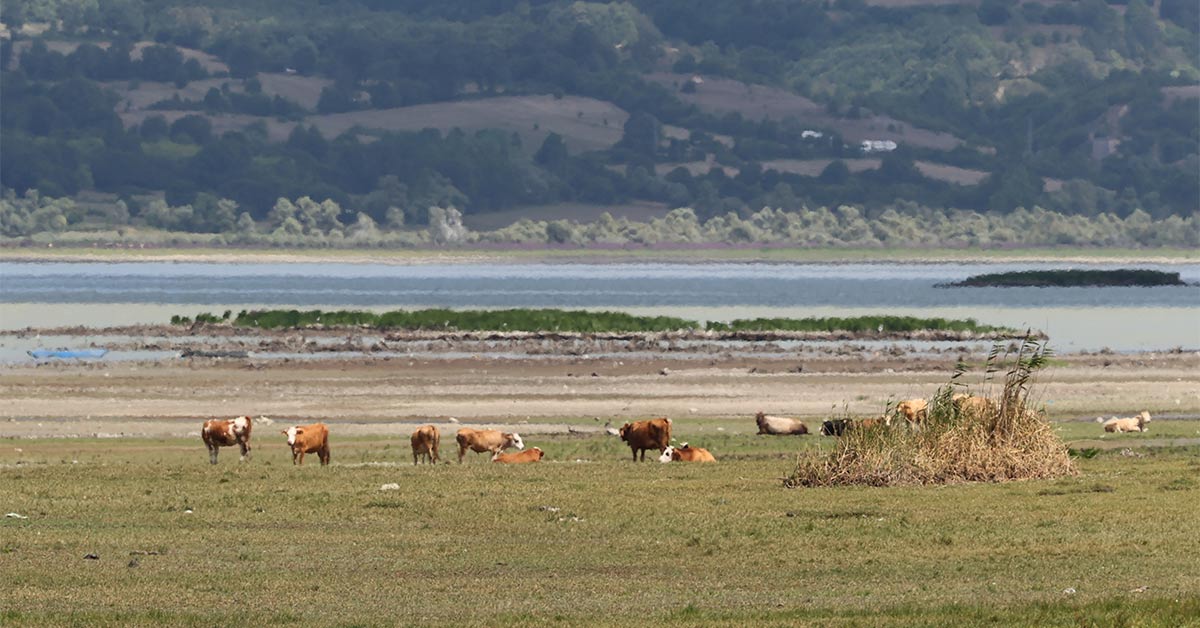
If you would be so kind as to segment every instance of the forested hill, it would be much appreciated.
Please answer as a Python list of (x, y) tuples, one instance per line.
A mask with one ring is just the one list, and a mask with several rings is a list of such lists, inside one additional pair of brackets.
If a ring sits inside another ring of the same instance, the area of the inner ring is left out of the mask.
[(63, 197), (99, 191), (124, 201), (112, 221), (137, 221), (145, 200), (163, 192), (168, 205), (196, 208), (178, 227), (198, 231), (233, 231), (238, 213), (266, 222), (278, 199), (332, 199), (349, 220), (361, 212), (385, 227), (426, 224), (430, 207), (456, 207), (468, 214), (520, 215), (531, 208), (597, 206), (692, 207), (701, 218), (773, 208), (859, 206), (869, 218), (881, 212), (955, 208), (998, 213), (1036, 206), (1065, 214), (1189, 216), (1200, 210), (1200, 5), (1194, 0), (980, 0), (634, 0), (618, 3), (525, 0), (207, 0), (7, 0), (0, 5), (3, 31), (0, 181), (6, 194)]

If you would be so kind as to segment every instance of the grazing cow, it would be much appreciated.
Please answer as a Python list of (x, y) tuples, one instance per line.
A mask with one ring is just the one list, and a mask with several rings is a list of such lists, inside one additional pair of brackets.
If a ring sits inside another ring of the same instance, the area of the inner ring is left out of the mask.
[(287, 443), (292, 451), (294, 465), (302, 464), (305, 453), (317, 453), (322, 466), (328, 465), (330, 460), (330, 450), (328, 442), (328, 428), (321, 422), (309, 425), (301, 426), (294, 426), (282, 431), (287, 437)]
[[(903, 417), (907, 423), (909, 427), (915, 429), (920, 427), (924, 422), (928, 415), (928, 403), (925, 399), (919, 398), (900, 401), (895, 408), (894, 415)], [(891, 416), (888, 416), (886, 422), (890, 423)]]
[(846, 430), (850, 427), (850, 422), (846, 419), (833, 419), (824, 421), (821, 428), (821, 434), (824, 436), (842, 436)]
[(491, 462), (495, 463), (510, 464), (519, 464), (539, 462), (543, 458), (544, 454), (540, 448), (536, 447), (516, 453), (509, 454), (498, 452), (493, 455)]
[(643, 463), (645, 459), (645, 451), (649, 449), (656, 449), (662, 452), (669, 446), (671, 430), (671, 420), (665, 417), (648, 420), (625, 423), (619, 430), (619, 434), (622, 440), (628, 443), (632, 451), (633, 459), (637, 463), (639, 450)]
[(691, 447), (687, 443), (683, 443), (677, 448), (672, 446), (668, 446), (659, 457), (659, 462), (666, 463), (675, 461), (690, 462), (716, 462), (715, 458), (707, 449)]
[(455, 436), (459, 448), (458, 455), (458, 463), (462, 463), (466, 452), (470, 450), (477, 453), (490, 452), (494, 454), (501, 452), (507, 448), (514, 447), (519, 450), (524, 449), (524, 444), (519, 434), (515, 433), (505, 433), (495, 430), (477, 430), (470, 428), (460, 428)]
[(769, 416), (760, 411), (756, 415), (756, 423), (758, 427), (757, 434), (780, 435), (804, 435), (809, 433), (807, 426), (801, 420), (783, 417)]
[(1143, 411), (1138, 416), (1130, 418), (1113, 418), (1103, 423), (1104, 432), (1144, 432), (1149, 430), (1145, 426), (1151, 419), (1150, 415), (1147, 411)]
[(240, 462), (248, 459), (250, 455), (250, 440), (252, 428), (252, 419), (248, 416), (241, 416), (230, 420), (214, 419), (208, 420), (203, 424), (201, 436), (209, 452), (211, 465), (217, 464), (219, 448), (224, 446), (238, 445), (241, 453)]
[(419, 460), (423, 460), (432, 465), (439, 461), (440, 432), (434, 425), (425, 425), (417, 428), (411, 435), (411, 443), (414, 465), (417, 465)]

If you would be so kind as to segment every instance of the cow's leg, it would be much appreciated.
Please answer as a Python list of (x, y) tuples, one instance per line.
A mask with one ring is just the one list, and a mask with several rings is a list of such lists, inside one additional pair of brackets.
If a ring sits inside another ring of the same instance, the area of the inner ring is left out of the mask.
[(210, 457), (210, 464), (215, 465), (217, 464), (218, 452), (218, 447), (209, 444), (208, 448)]
[(330, 450), (327, 444), (318, 451), (318, 453), (320, 460), (320, 464), (324, 466), (328, 465), (330, 461)]
[(465, 455), (467, 448), (461, 444), (459, 446), (458, 459), (458, 463), (461, 464), (463, 463), (463, 459)]
[(249, 442), (241, 441), (240, 440), (239, 445), (241, 453), (240, 461), (244, 462), (248, 460), (250, 455), (250, 447), (248, 443)]
[(413, 459), (413, 463), (414, 465), (418, 465), (418, 450), (414, 448), (412, 453)]
[(294, 465), (301, 465), (303, 461), (304, 453), (305, 453), (302, 449), (297, 451), (293, 451), (293, 459)]

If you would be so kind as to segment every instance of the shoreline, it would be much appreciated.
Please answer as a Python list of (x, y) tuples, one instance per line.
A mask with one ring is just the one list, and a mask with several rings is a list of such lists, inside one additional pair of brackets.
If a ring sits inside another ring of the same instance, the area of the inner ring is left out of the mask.
[(806, 263), (846, 264), (891, 263), (915, 264), (964, 263), (996, 264), (1009, 263), (1035, 263), (1184, 264), (1200, 262), (1200, 251), (1185, 249), (1043, 249), (1035, 248), (1000, 250), (972, 249), (820, 249), (808, 248), (680, 249), (526, 249), (520, 250), (472, 249), (278, 249), (174, 248), (133, 249), (73, 247), (72, 248), (0, 248), (0, 262), (25, 263), (128, 263), (132, 262), (241, 264), (264, 263), (321, 263), (376, 264), (403, 266), (436, 264), (539, 263), (602, 264), (653, 263), (703, 264), (708, 263)]

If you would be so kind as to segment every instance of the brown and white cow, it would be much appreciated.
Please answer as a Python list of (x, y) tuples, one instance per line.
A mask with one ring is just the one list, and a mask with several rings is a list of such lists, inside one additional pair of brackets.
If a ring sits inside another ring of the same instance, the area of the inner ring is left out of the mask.
[(690, 447), (688, 443), (683, 443), (677, 448), (669, 445), (660, 456), (659, 461), (663, 463), (674, 462), (716, 462), (715, 457), (707, 450), (703, 448)]
[(665, 417), (648, 420), (625, 423), (618, 432), (622, 440), (628, 443), (631, 449), (634, 462), (638, 461), (638, 453), (641, 452), (641, 459), (644, 463), (646, 449), (657, 449), (661, 454), (669, 445), (671, 436), (671, 420)]
[(784, 417), (770, 416), (760, 411), (756, 415), (756, 423), (758, 427), (757, 434), (780, 435), (805, 435), (809, 433), (807, 425), (798, 419)]
[(330, 450), (328, 440), (328, 429), (322, 422), (303, 426), (294, 426), (282, 431), (287, 437), (287, 443), (293, 452), (293, 463), (297, 465), (302, 464), (305, 453), (317, 453), (322, 466), (328, 465), (330, 460)]
[(250, 455), (250, 440), (252, 428), (252, 419), (248, 416), (242, 416), (232, 419), (212, 419), (205, 422), (202, 427), (201, 437), (209, 452), (211, 464), (217, 464), (219, 447), (238, 445), (241, 453), (240, 461), (248, 460)]
[(434, 425), (425, 425), (417, 428), (411, 435), (411, 445), (414, 465), (417, 465), (419, 460), (423, 460), (432, 465), (439, 461), (439, 455), (440, 433)]
[(524, 444), (519, 434), (515, 433), (506, 433), (495, 430), (478, 430), (464, 427), (457, 431), (456, 440), (459, 448), (458, 455), (458, 463), (462, 463), (466, 452), (470, 450), (477, 453), (490, 452), (494, 454), (514, 446), (518, 450), (524, 449)]
[(509, 454), (500, 452), (495, 453), (490, 461), (494, 463), (511, 464), (519, 464), (540, 462), (544, 455), (543, 451), (537, 447), (532, 448), (516, 453)]

